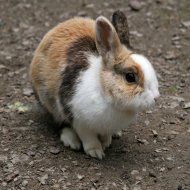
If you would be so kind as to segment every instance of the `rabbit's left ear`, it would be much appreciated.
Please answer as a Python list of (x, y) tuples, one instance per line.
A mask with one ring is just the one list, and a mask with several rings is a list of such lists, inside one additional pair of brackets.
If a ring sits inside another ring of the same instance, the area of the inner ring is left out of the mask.
[(119, 10), (118, 10), (114, 12), (112, 16), (112, 23), (115, 28), (116, 31), (122, 44), (124, 44), (126, 47), (131, 48), (129, 34), (129, 30), (127, 18), (123, 12)]
[(101, 56), (105, 59), (107, 59), (111, 54), (114, 58), (115, 57), (121, 46), (121, 44), (119, 38), (115, 29), (113, 26), (105, 17), (101, 16), (97, 18), (96, 21), (95, 28), (96, 26), (96, 45), (99, 52)]

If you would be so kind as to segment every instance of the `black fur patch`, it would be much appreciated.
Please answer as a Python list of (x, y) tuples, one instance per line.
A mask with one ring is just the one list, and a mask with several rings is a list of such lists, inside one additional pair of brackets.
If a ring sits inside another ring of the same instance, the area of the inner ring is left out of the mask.
[(112, 23), (115, 28), (121, 42), (123, 44), (127, 47), (131, 49), (130, 41), (129, 30), (127, 18), (123, 12), (118, 10), (114, 12), (112, 16)]
[(87, 70), (89, 65), (87, 61), (87, 55), (86, 57), (87, 52), (90, 52), (96, 54), (98, 53), (97, 50), (95, 42), (91, 37), (86, 36), (86, 37), (81, 38), (73, 43), (72, 44), (68, 49), (67, 54), (68, 58), (67, 61), (67, 65), (63, 73), (62, 74), (62, 81), (59, 92), (61, 103), (64, 109), (64, 114), (65, 114), (67, 118), (69, 123), (71, 124), (73, 119), (73, 115), (71, 112), (70, 104), (69, 106), (68, 104), (72, 97), (75, 91), (75, 87), (78, 81), (78, 78), (81, 72)]

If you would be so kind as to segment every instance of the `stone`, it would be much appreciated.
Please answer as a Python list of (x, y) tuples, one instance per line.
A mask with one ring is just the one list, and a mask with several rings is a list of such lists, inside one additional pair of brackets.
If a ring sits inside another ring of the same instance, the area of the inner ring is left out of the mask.
[(182, 24), (184, 26), (187, 28), (189, 28), (190, 26), (190, 20), (188, 21), (183, 21)]
[(14, 171), (16, 172), (12, 173), (5, 178), (5, 180), (8, 184), (9, 183), (15, 179), (19, 174), (19, 171)]
[(138, 175), (139, 173), (139, 171), (137, 170), (132, 170), (131, 173), (131, 175)]
[(184, 104), (183, 108), (185, 109), (189, 109), (190, 107), (190, 102), (188, 102)]
[(169, 108), (173, 109), (179, 106), (179, 103), (174, 101), (175, 102), (171, 102)]
[(27, 180), (23, 180), (22, 182), (22, 186), (24, 186), (24, 187), (28, 185), (28, 181)]
[(152, 130), (153, 136), (156, 137), (158, 136), (158, 134), (156, 130)]
[(45, 185), (48, 178), (48, 174), (43, 175), (45, 176), (39, 177), (38, 178), (39, 182), (43, 185)]
[(84, 177), (84, 175), (77, 174), (77, 178), (80, 180), (82, 180)]
[(30, 97), (33, 93), (33, 90), (29, 88), (24, 88), (23, 91), (23, 95)]
[(142, 8), (142, 3), (140, 3), (140, 1), (135, 0), (131, 0), (129, 3), (130, 8), (134, 11), (140, 11)]
[(155, 178), (156, 178), (156, 174), (152, 171), (149, 171), (149, 176)]
[(49, 152), (55, 155), (59, 154), (60, 153), (60, 149), (56, 147), (52, 147), (54, 146), (50, 147), (49, 151), (51, 151)]
[(84, 17), (87, 16), (87, 12), (85, 11), (80, 11), (79, 13), (78, 11), (78, 16)]

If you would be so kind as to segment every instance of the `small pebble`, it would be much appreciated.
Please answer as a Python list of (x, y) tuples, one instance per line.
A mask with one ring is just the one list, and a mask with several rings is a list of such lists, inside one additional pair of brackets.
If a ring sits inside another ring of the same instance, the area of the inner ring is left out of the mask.
[(131, 175), (138, 175), (139, 173), (139, 171), (137, 170), (132, 170), (131, 173)]
[(85, 11), (80, 11), (79, 13), (78, 11), (78, 16), (84, 17), (87, 16), (87, 12)]
[(60, 185), (58, 184), (54, 184), (53, 187), (55, 189), (60, 189)]
[(23, 91), (23, 95), (30, 97), (33, 93), (33, 90), (28, 88), (24, 88)]
[(179, 103), (177, 102), (171, 102), (169, 107), (172, 109), (173, 109), (179, 106)]
[(167, 54), (163, 57), (167, 60), (172, 60), (176, 58), (177, 58), (178, 55), (173, 51), (169, 51), (165, 53)]
[(139, 139), (138, 137), (137, 141), (138, 143), (148, 145), (150, 143), (145, 139)]
[(130, 8), (134, 11), (140, 11), (142, 8), (142, 3), (141, 5), (140, 1), (135, 0), (131, 0), (129, 4)]
[(94, 4), (93, 3), (91, 4), (86, 5), (86, 8), (94, 8)]
[(158, 134), (156, 130), (152, 130), (153, 136), (156, 137), (158, 136)]
[(141, 187), (140, 186), (136, 186), (132, 189), (135, 190), (141, 190)]
[(183, 26), (188, 27), (186, 28), (190, 27), (190, 21), (184, 21), (182, 22)]
[(77, 178), (80, 180), (82, 180), (84, 177), (84, 175), (77, 174)]
[(6, 182), (2, 182), (2, 186), (5, 186), (3, 187), (7, 186), (7, 183)]
[(45, 185), (48, 178), (48, 174), (46, 174), (43, 176), (38, 178), (39, 182), (43, 185)]
[(155, 178), (156, 178), (156, 174), (152, 171), (149, 171), (149, 176)]
[(171, 161), (175, 160), (174, 159), (172, 156), (168, 156), (166, 159), (166, 160)]
[(147, 120), (144, 122), (147, 127), (150, 123), (151, 122)]
[(49, 148), (50, 153), (54, 154), (55, 155), (59, 154), (60, 153), (60, 149), (56, 147), (50, 147), (50, 150)]
[(17, 172), (16, 170), (15, 172), (11, 174), (6, 177), (5, 181), (8, 183), (14, 180), (19, 174), (18, 170)]
[(189, 109), (190, 107), (190, 102), (186, 103), (185, 103), (183, 108), (185, 109)]
[(23, 180), (22, 185), (23, 187), (24, 185), (24, 187), (28, 185), (28, 181), (27, 180)]
[(164, 168), (163, 166), (161, 169), (160, 167), (160, 172), (162, 172), (166, 170), (165, 166)]
[(177, 190), (182, 190), (183, 189), (181, 185), (178, 185), (178, 186)]

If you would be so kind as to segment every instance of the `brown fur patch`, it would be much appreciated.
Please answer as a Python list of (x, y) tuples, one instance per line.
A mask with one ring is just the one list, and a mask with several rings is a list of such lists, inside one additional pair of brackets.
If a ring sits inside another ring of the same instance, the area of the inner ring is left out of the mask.
[[(107, 94), (117, 103), (119, 101), (120, 105), (124, 105), (129, 101), (133, 99), (137, 94), (141, 94), (143, 90), (144, 86), (144, 74), (140, 66), (136, 63), (133, 60), (130, 56), (132, 53), (123, 46), (118, 52), (116, 57), (114, 59), (112, 64), (112, 68), (107, 68), (105, 65), (101, 74), (101, 79), (103, 84), (103, 88), (106, 94)], [(125, 78), (125, 75), (128, 70), (132, 70), (137, 75), (138, 79), (136, 83), (128, 83)]]
[(115, 66), (118, 65), (120, 65), (120, 70), (126, 71), (124, 70), (128, 69), (127, 70), (131, 68), (137, 75), (139, 80), (138, 81), (138, 85), (140, 85), (143, 89), (144, 85), (144, 74), (140, 66), (136, 63), (134, 61), (131, 57), (131, 56), (133, 53), (128, 50), (124, 47), (123, 47), (116, 57)]
[[(95, 40), (95, 31), (94, 27), (95, 23), (93, 20), (85, 18), (73, 18), (75, 19), (68, 20), (60, 24), (48, 32), (44, 37), (36, 50), (35, 54), (30, 67), (30, 77), (35, 91), (40, 100), (43, 100), (43, 105), (48, 111), (54, 115), (56, 114), (54, 109), (51, 108), (56, 106), (56, 100), (59, 93), (59, 90), (62, 83), (62, 78), (63, 78), (62, 74), (67, 67), (68, 61), (68, 56), (70, 57), (68, 50), (71, 46), (75, 44), (75, 42), (82, 38), (86, 36), (87, 37)], [(55, 102), (53, 106), (52, 102)], [(80, 67), (79, 65), (75, 67)]]

